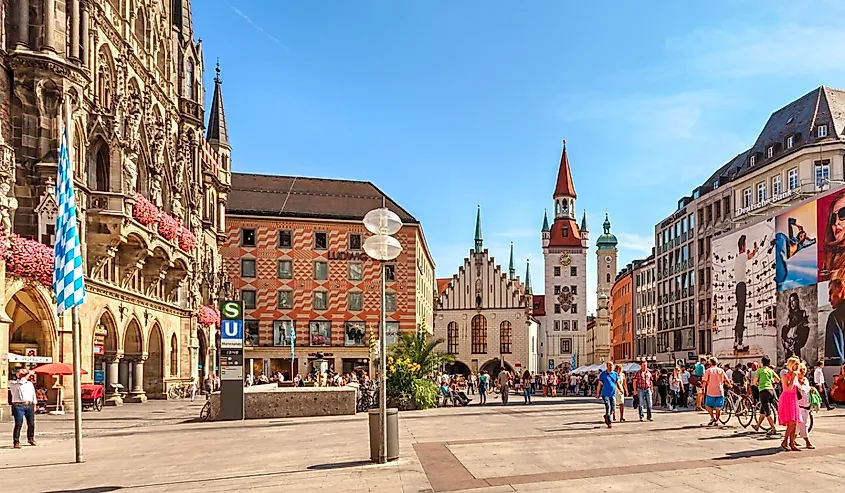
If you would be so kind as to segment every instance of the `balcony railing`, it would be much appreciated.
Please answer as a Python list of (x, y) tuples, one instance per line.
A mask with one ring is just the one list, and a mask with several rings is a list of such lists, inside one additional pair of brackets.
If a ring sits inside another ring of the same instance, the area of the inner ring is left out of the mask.
[(124, 200), (125, 196), (119, 192), (97, 191), (91, 191), (88, 195), (88, 202), (87, 207), (88, 211), (93, 213), (102, 212), (107, 212), (117, 214), (124, 214)]

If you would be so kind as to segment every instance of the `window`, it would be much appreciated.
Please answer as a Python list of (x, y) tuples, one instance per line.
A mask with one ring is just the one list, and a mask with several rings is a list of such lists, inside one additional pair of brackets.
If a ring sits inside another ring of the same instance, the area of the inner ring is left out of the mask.
[(787, 137), (786, 144), (787, 149), (790, 149), (794, 147), (794, 142), (795, 138), (792, 134), (791, 136)]
[(345, 327), (345, 331), (344, 346), (364, 346), (366, 339), (366, 329), (365, 322), (355, 321), (351, 322), (346, 322)]
[(473, 317), (471, 321), (471, 352), (474, 354), (486, 354), (487, 350), (487, 320), (483, 315), (479, 314)]
[(827, 130), (828, 130), (827, 125), (819, 125), (817, 129), (817, 136), (818, 138), (822, 138), (827, 137), (828, 133)]
[(576, 285), (572, 285), (571, 287), (570, 285), (570, 291), (573, 296), (577, 295), (577, 287)]
[(277, 263), (277, 277), (280, 279), (292, 279), (292, 260), (279, 260)]
[(309, 321), (310, 345), (315, 346), (328, 346), (331, 342), (331, 322), (327, 321)]
[(556, 276), (560, 276), (561, 274), (561, 268), (557, 266), (556, 265), (553, 269), (553, 275)]
[(348, 279), (352, 281), (359, 281), (363, 279), (363, 268), (362, 263), (356, 262), (350, 262), (348, 268)]
[(572, 329), (573, 331), (577, 331), (578, 329), (578, 322), (577, 320), (573, 320), (572, 323)]
[(755, 166), (756, 160), (756, 156), (753, 155), (749, 157), (749, 167), (751, 167)]
[(767, 158), (773, 158), (774, 148), (773, 146), (769, 146), (767, 149)]
[(559, 295), (561, 291), (561, 286), (557, 285), (555, 285), (554, 288), (554, 293), (555, 295)]
[(361, 250), (362, 246), (361, 234), (357, 233), (351, 233), (349, 236), (348, 246), (349, 250)]
[(572, 340), (567, 338), (561, 338), (560, 341), (560, 353), (563, 354), (571, 353), (571, 344)]
[(187, 99), (193, 99), (194, 97), (193, 91), (194, 77), (194, 64), (192, 60), (188, 59), (186, 64), (185, 79), (185, 83), (184, 94)]
[(313, 294), (313, 310), (326, 310), (328, 303), (328, 292), (324, 291), (315, 291)]
[(291, 230), (279, 230), (279, 248), (292, 248), (292, 240), (293, 234)]
[(290, 346), (292, 340), (291, 335), (291, 331), (294, 331), (294, 337), (295, 335), (295, 320), (277, 320), (273, 322), (273, 338), (275, 346)]
[(390, 346), (391, 345), (397, 344), (398, 340), (399, 322), (392, 321), (388, 321), (386, 324), (385, 335), (386, 333), (385, 341), (386, 345)]
[(447, 350), (448, 354), (458, 354), (459, 350), (458, 334), (459, 334), (458, 324), (455, 322), (450, 322), (447, 327)]
[(179, 364), (178, 341), (176, 335), (174, 334), (171, 339), (170, 356), (170, 376), (174, 377), (179, 375)]
[(254, 247), (256, 244), (255, 229), (242, 229), (241, 234), (241, 245), (244, 246)]
[(384, 264), (384, 272), (386, 282), (391, 282), (396, 280), (395, 264)]
[(782, 192), (782, 179), (781, 175), (774, 175), (771, 180), (771, 191), (773, 197), (780, 195)]
[(558, 320), (554, 320), (554, 331), (560, 331), (560, 321)]
[(396, 293), (385, 293), (385, 310), (389, 312), (395, 312), (397, 309), (397, 297)]
[(500, 354), (510, 354), (511, 352), (512, 326), (511, 322), (507, 321), (503, 321), (500, 325)]
[(814, 164), (816, 187), (821, 188), (829, 184), (830, 172), (829, 161), (825, 160), (826, 161), (818, 161)]
[(743, 207), (746, 208), (751, 207), (752, 203), (752, 191), (750, 187), (749, 187), (743, 190)]
[(606, 273), (606, 282), (609, 283), (611, 282), (611, 275), (610, 273)]
[(764, 202), (766, 199), (766, 184), (765, 182), (761, 182), (757, 184), (757, 202), (760, 203)]
[(317, 249), (324, 250), (328, 248), (328, 233), (324, 232), (314, 232), (314, 248)]
[(559, 314), (561, 313), (561, 305), (559, 304), (555, 304), (554, 307), (554, 313)]
[(353, 311), (358, 311), (362, 310), (363, 302), (363, 294), (360, 292), (347, 292), (347, 298), (348, 310)]
[(277, 307), (280, 309), (293, 309), (293, 290), (279, 290), (278, 293)]
[(577, 313), (577, 304), (572, 304), (571, 307), (571, 313)]
[(798, 168), (796, 167), (788, 170), (788, 183), (789, 191), (796, 190), (799, 186), (799, 179)]
[(314, 280), (328, 280), (328, 263), (323, 261), (314, 261)]
[(570, 268), (570, 276), (574, 277), (577, 276), (577, 267), (573, 266), (571, 267)]
[(256, 291), (253, 289), (241, 289), (241, 299), (243, 302), (245, 309), (256, 309)]
[(241, 277), (252, 278), (256, 277), (256, 259), (241, 259)]
[(563, 331), (570, 331), (571, 329), (569, 320), (564, 320), (562, 321), (561, 322), (561, 327)]
[(244, 341), (245, 345), (250, 346), (259, 346), (259, 320), (245, 320), (244, 323), (245, 340)]

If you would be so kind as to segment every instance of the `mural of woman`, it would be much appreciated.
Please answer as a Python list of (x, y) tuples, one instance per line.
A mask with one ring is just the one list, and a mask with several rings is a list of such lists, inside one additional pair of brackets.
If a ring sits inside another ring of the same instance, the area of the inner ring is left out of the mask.
[(781, 343), (784, 349), (785, 355), (785, 359), (795, 356), (802, 358), (801, 351), (807, 343), (810, 332), (810, 324), (807, 312), (801, 308), (798, 293), (790, 293), (788, 300), (788, 317), (787, 324), (782, 327), (781, 334)]
[(839, 193), (831, 204), (826, 216), (827, 220), (823, 246), (823, 262), (821, 272), (822, 280), (826, 280), (836, 278), (845, 278), (845, 193)]

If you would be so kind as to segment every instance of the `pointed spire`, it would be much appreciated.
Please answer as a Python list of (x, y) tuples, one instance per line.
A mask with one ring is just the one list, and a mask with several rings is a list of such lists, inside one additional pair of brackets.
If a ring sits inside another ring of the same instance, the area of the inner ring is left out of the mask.
[(586, 210), (584, 210), (581, 222), (580, 228), (580, 232), (585, 233), (589, 231), (588, 228), (587, 221)]
[(544, 217), (543, 224), (541, 232), (549, 232), (550, 228), (547, 214), (547, 210), (544, 210)]
[(509, 277), (512, 281), (516, 276), (516, 273), (514, 261), (514, 253), (513, 242), (511, 242), (510, 249), (509, 273)]
[(572, 178), (566, 147), (566, 141), (564, 138), (563, 143), (563, 149), (559, 167), (555, 191), (554, 190), (553, 199), (561, 196), (577, 198)]
[(478, 205), (475, 229), (475, 235), (474, 239), (475, 245), (475, 253), (481, 253), (483, 249), (483, 243), (481, 222), (481, 218), (480, 205)]
[(530, 271), (530, 259), (527, 259), (526, 263), (526, 267), (525, 286), (526, 293), (530, 294), (534, 294), (532, 292), (531, 284)]
[(222, 80), (220, 77), (220, 67), (218, 59), (215, 71), (216, 75), (214, 79), (215, 84), (208, 124), (206, 139), (211, 143), (228, 148), (230, 147), (228, 139), (228, 135), (222, 93)]

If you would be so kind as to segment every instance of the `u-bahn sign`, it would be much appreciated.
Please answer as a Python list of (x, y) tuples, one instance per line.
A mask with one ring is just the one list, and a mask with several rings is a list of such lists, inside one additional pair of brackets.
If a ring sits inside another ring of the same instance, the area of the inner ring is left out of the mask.
[(242, 301), (226, 300), (221, 303), (220, 356), (221, 399), (220, 414), (220, 419), (227, 420), (239, 420), (244, 418), (244, 398), (243, 394), (244, 374), (244, 336), (243, 305)]

